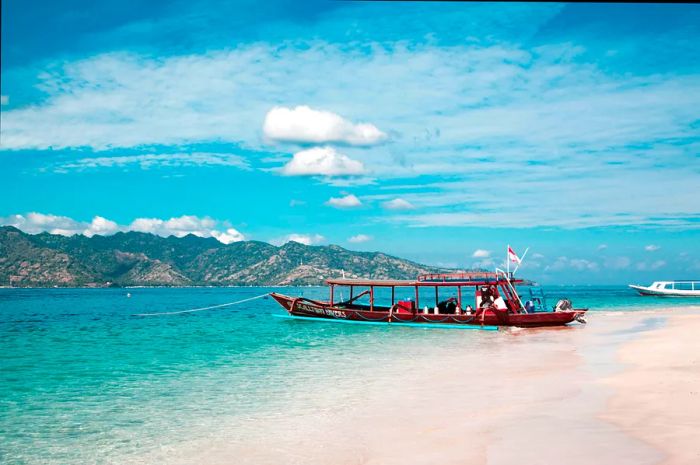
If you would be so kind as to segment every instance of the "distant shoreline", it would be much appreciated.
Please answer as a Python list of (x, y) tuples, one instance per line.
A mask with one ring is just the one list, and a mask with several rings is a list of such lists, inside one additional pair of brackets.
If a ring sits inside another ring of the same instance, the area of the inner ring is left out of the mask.
[(258, 288), (262, 287), (277, 288), (289, 288), (312, 287), (326, 287), (326, 284), (310, 285), (269, 285), (257, 284), (255, 285), (229, 285), (225, 286), (211, 285), (205, 285), (199, 286), (195, 285), (185, 286), (24, 286), (20, 287), (14, 286), (0, 286), (0, 289), (29, 289), (33, 290), (52, 289), (93, 289), (97, 290), (112, 289), (200, 289), (215, 289), (238, 288)]
[[(168, 289), (186, 289), (209, 288), (238, 288), (261, 287), (289, 288), (312, 287), (327, 287), (325, 283), (317, 284), (301, 284), (297, 285), (267, 284), (237, 285), (135, 285), (123, 286), (119, 285), (91, 286), (54, 286), (50, 285), (44, 286), (12, 286), (0, 285), (0, 289), (141, 289), (157, 288)], [(558, 284), (542, 284), (536, 283), (535, 286), (547, 288), (560, 287), (576, 287), (581, 288), (604, 287), (620, 287), (627, 288), (628, 283), (600, 284), (570, 284), (566, 283)], [(677, 297), (649, 297), (652, 298), (679, 298)], [(687, 300), (691, 301), (692, 297)], [(700, 298), (697, 302), (700, 303)]]

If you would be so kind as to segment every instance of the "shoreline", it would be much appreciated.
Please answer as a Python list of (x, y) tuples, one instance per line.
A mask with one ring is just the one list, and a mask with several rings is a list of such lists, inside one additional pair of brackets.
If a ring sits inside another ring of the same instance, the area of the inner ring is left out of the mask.
[[(605, 380), (629, 377), (630, 370), (617, 354), (636, 351), (637, 345), (648, 346), (647, 339), (674, 341), (677, 328), (662, 323), (677, 316), (657, 311), (640, 314), (602, 313), (592, 319), (595, 326), (536, 330), (514, 330), (450, 338), (442, 354), (431, 352), (419, 357), (409, 355), (410, 345), (394, 347), (398, 355), (391, 357), (389, 365), (362, 372), (363, 382), (348, 392), (320, 380), (309, 386), (295, 386), (298, 397), (319, 396), (314, 407), (296, 405), (250, 418), (242, 425), (232, 419), (220, 436), (188, 440), (168, 450), (177, 457), (146, 454), (135, 459), (134, 463), (201, 463), (214, 465), (230, 463), (233, 459), (241, 465), (288, 463), (301, 464), (376, 465), (484, 463), (506, 465), (518, 463), (566, 463), (570, 465), (608, 464), (623, 465), (661, 464), (667, 451), (636, 430), (623, 427), (609, 412), (612, 399), (629, 396)], [(682, 310), (696, 313), (690, 317), (700, 322), (696, 307)], [(623, 419), (630, 418), (627, 411), (621, 411)], [(665, 462), (675, 465), (689, 461)]]
[[(283, 324), (245, 312), (217, 317), (147, 321), (121, 318), (131, 301), (104, 298), (93, 300), (76, 291), (54, 303), (51, 292), (35, 294), (48, 296), (36, 316), (33, 304), (20, 304), (16, 325), (36, 342), (45, 340), (44, 328), (67, 341), (48, 359), (32, 345), (26, 348), (55, 373), (83, 374), (84, 363), (63, 365), (66, 359), (86, 360), (98, 373), (108, 361), (122, 378), (107, 376), (119, 396), (94, 399), (82, 394), (75, 405), (81, 406), (73, 417), (59, 402), (39, 411), (64, 413), (63, 426), (100, 427), (100, 436), (65, 435), (59, 443), (48, 434), (42, 444), (53, 447), (52, 457), (103, 455), (105, 463), (130, 464), (276, 465), (280, 463), (306, 465), (378, 465), (487, 464), (648, 465), (689, 463), (681, 457), (670, 462), (671, 452), (688, 450), (692, 442), (676, 445), (679, 427), (664, 399), (677, 399), (681, 385), (668, 374), (666, 390), (642, 388), (635, 377), (638, 362), (653, 361), (643, 350), (659, 357), (654, 368), (681, 374), (688, 362), (668, 363), (667, 358), (679, 356), (658, 350), (663, 344), (686, 351), (693, 347), (700, 307), (661, 307), (622, 311), (609, 308), (589, 313), (589, 325), (533, 329), (510, 328), (499, 331), (422, 331), (411, 328), (344, 327), (305, 322)], [(152, 368), (141, 369), (140, 356), (115, 366), (88, 337), (87, 349), (75, 354), (74, 343), (63, 335), (94, 336), (99, 345), (116, 350), (140, 340), (135, 346)], [(36, 421), (20, 404), (16, 408), (18, 424), (47, 427), (53, 420)], [(14, 458), (21, 457), (25, 439), (18, 435), (9, 446)], [(106, 306), (95, 324), (84, 318), (96, 304)], [(658, 398), (637, 398), (617, 409), (615, 401), (650, 392)], [(635, 416), (667, 419), (652, 427)], [(196, 299), (197, 291), (174, 293), (189, 296), (181, 305)], [(151, 293), (145, 304), (158, 302), (160, 293)], [(661, 443), (653, 442), (660, 429), (667, 435)], [(254, 344), (245, 332), (263, 341)], [(19, 333), (10, 331), (10, 342)], [(274, 301), (264, 307), (272, 312)], [(691, 435), (696, 427), (685, 425)], [(95, 412), (90, 418), (79, 412)], [(680, 330), (690, 342), (678, 336)]]

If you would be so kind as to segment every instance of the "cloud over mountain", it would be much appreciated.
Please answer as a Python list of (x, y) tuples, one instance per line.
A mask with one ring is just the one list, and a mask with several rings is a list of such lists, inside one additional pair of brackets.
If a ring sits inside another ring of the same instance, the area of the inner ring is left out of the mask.
[(78, 221), (68, 217), (32, 212), (24, 215), (18, 214), (0, 218), (0, 225), (13, 226), (27, 233), (34, 234), (45, 232), (67, 236), (81, 234), (90, 237), (94, 235), (110, 235), (120, 232), (132, 231), (150, 233), (163, 237), (173, 236), (182, 237), (191, 234), (200, 237), (213, 237), (225, 244), (244, 240), (245, 236), (227, 223), (207, 217), (200, 218), (196, 216), (186, 215), (165, 220), (157, 218), (137, 218), (127, 225), (120, 225), (115, 222), (100, 216), (96, 216), (89, 222)]
[(351, 243), (363, 243), (372, 240), (372, 237), (368, 235), (364, 234), (357, 234), (359, 235), (355, 235), (348, 238), (347, 241)]
[(324, 241), (325, 237), (321, 235), (317, 234), (296, 233), (292, 233), (287, 235), (282, 238), (274, 239), (269, 242), (275, 245), (282, 245), (289, 242), (296, 242), (305, 245), (315, 245), (320, 243)]
[(490, 251), (482, 249), (478, 249), (473, 252), (472, 257), (475, 258), (486, 258), (490, 257), (491, 253)]

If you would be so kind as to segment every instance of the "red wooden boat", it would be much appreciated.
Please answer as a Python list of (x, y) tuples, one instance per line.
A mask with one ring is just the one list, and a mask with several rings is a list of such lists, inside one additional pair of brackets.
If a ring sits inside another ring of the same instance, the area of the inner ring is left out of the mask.
[[(329, 301), (322, 301), (299, 297), (292, 297), (272, 292), (271, 296), (293, 316), (363, 322), (442, 324), (482, 326), (505, 326), (528, 327), (561, 326), (576, 321), (585, 323), (584, 316), (587, 309), (573, 309), (569, 300), (560, 300), (553, 311), (537, 311), (529, 300), (524, 306), (514, 286), (526, 283), (521, 279), (515, 279), (504, 271), (422, 275), (413, 280), (330, 279), (326, 281), (329, 287)], [(425, 288), (434, 289), (434, 303), (431, 290), (430, 306), (421, 309), (421, 289), (425, 298)], [(349, 288), (349, 299), (337, 301), (338, 288)], [(397, 289), (404, 294), (408, 290), (412, 295), (410, 299), (396, 300)], [(384, 292), (386, 302), (375, 302), (376, 292)], [(469, 291), (469, 298), (462, 299), (464, 289)], [(440, 293), (444, 296), (450, 292), (450, 298), (440, 300)], [(368, 297), (368, 303), (358, 303), (364, 297)], [(391, 294), (390, 305), (388, 295), (389, 289)]]

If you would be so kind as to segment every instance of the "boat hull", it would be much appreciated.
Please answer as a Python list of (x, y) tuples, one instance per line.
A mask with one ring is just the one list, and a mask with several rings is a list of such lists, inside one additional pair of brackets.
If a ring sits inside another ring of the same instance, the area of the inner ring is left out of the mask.
[(629, 285), (629, 287), (637, 291), (640, 295), (647, 296), (655, 296), (678, 297), (700, 297), (700, 290), (692, 290), (670, 289), (661, 289), (635, 285)]
[(413, 312), (400, 312), (392, 313), (385, 311), (375, 311), (337, 307), (325, 302), (302, 298), (297, 298), (275, 293), (270, 294), (290, 315), (316, 318), (374, 322), (439, 324), (485, 326), (545, 327), (550, 326), (562, 326), (572, 322), (585, 314), (585, 310), (575, 310), (556, 312), (526, 313), (515, 314), (490, 309), (474, 314), (441, 314)]

